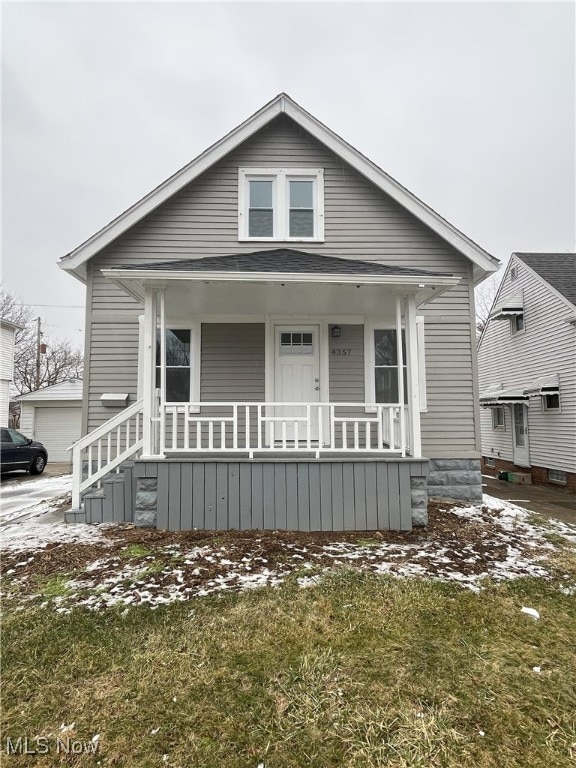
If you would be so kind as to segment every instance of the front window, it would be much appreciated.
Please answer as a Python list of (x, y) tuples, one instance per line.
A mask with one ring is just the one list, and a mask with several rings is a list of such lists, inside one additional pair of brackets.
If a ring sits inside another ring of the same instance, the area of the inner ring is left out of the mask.
[(238, 202), (239, 206), (239, 240), (286, 241), (324, 241), (324, 189), (322, 169), (272, 168), (239, 168)]
[[(397, 333), (395, 329), (375, 329), (374, 334), (375, 368), (375, 403), (399, 403), (398, 365), (398, 356)], [(404, 403), (407, 403), (407, 375), (405, 333), (402, 330), (402, 347), (404, 390)]]
[[(166, 385), (165, 402), (189, 402), (193, 399), (191, 390), (192, 378), (192, 358), (191, 351), (192, 333), (190, 328), (184, 329), (166, 329)], [(160, 331), (158, 330), (157, 335), (156, 358), (157, 362), (156, 373), (156, 387), (161, 388), (161, 356)]]
[(297, 238), (301, 237), (310, 238), (314, 237), (314, 182), (311, 180), (301, 180), (289, 179), (288, 183), (289, 199), (289, 222), (288, 226), (290, 238)]
[(260, 237), (271, 238), (274, 236), (274, 207), (273, 203), (274, 185), (274, 180), (251, 179), (249, 182), (249, 208), (248, 212), (249, 222), (248, 226), (249, 230), (249, 237), (260, 238)]

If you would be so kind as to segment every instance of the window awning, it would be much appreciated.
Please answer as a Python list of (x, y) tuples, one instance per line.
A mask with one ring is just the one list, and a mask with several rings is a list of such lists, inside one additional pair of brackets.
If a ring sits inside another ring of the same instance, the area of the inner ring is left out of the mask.
[(527, 384), (520, 384), (513, 387), (505, 388), (501, 385), (494, 385), (485, 390), (480, 396), (480, 404), (485, 407), (496, 407), (502, 405), (518, 403), (523, 403), (528, 404), (530, 397), (550, 395), (559, 393), (559, 378), (557, 374), (550, 374), (545, 376), (539, 377)]
[(480, 395), (480, 405), (487, 407), (494, 407), (506, 404), (522, 403), (526, 403), (529, 399), (522, 385), (505, 389), (499, 385), (488, 389)]
[(490, 314), (490, 319), (501, 319), (512, 316), (521, 315), (524, 313), (523, 296), (518, 294), (499, 301)]
[(536, 379), (525, 389), (526, 394), (530, 396), (542, 396), (554, 394), (559, 394), (559, 378), (557, 374), (550, 374), (552, 375), (543, 376)]

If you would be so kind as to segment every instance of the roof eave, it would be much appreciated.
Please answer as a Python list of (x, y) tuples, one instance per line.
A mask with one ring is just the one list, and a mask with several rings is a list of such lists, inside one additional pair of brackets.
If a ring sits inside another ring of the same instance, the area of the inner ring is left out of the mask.
[(156, 287), (179, 281), (198, 282), (229, 283), (291, 284), (296, 285), (316, 284), (349, 285), (375, 285), (412, 288), (413, 292), (428, 297), (458, 284), (462, 278), (455, 276), (405, 275), (378, 275), (344, 274), (262, 272), (223, 272), (219, 271), (149, 270), (108, 268), (100, 270), (103, 276), (112, 280), (131, 296), (141, 301), (144, 296), (145, 286)]

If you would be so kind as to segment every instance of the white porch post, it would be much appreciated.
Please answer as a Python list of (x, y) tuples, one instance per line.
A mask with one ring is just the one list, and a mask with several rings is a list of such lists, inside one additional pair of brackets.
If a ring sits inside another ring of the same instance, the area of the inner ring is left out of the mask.
[(414, 295), (406, 296), (405, 306), (406, 344), (408, 371), (408, 404), (409, 414), (411, 455), (415, 457), (421, 457), (420, 403), (418, 359), (416, 315), (416, 304)]
[(156, 343), (157, 309), (157, 299), (156, 290), (147, 286), (145, 290), (144, 315), (144, 326), (143, 333), (144, 337), (143, 350), (143, 438), (142, 457), (148, 457), (154, 455), (153, 435), (154, 433), (152, 419), (155, 409)]
[(400, 422), (399, 426), (400, 436), (400, 448), (404, 457), (406, 450), (405, 407), (404, 402), (404, 379), (403, 368), (404, 364), (402, 338), (402, 300), (400, 296), (396, 296), (396, 329), (397, 351), (398, 381), (398, 401), (400, 405)]

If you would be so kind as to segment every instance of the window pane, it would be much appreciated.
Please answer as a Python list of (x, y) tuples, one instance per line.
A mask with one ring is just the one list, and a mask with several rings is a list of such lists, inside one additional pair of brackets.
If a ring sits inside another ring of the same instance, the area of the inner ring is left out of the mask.
[(300, 333), (292, 333), (292, 345), (300, 345), (302, 342), (302, 334)]
[(397, 368), (393, 367), (391, 368), (381, 368), (375, 369), (375, 388), (376, 402), (381, 403), (398, 403), (398, 391)]
[(249, 212), (249, 237), (273, 237), (273, 210), (257, 209), (251, 209)]
[[(190, 368), (166, 368), (166, 402), (190, 402)], [(156, 368), (156, 387), (160, 389), (160, 367)]]
[(259, 208), (270, 209), (273, 207), (272, 200), (273, 181), (265, 181), (250, 181), (250, 208)]
[(285, 332), (281, 333), (281, 344), (284, 345), (290, 345), (291, 343), (291, 334), (289, 333)]
[(290, 208), (302, 208), (313, 209), (313, 181), (290, 181), (289, 185), (290, 191)]
[[(191, 333), (190, 329), (166, 329), (166, 364), (177, 366), (190, 366), (190, 351)], [(161, 360), (160, 337), (160, 331), (157, 329), (156, 359), (158, 364)]]
[(312, 210), (290, 210), (289, 217), (289, 237), (314, 237), (314, 214)]
[[(374, 330), (375, 356), (375, 365), (397, 365), (397, 351), (396, 330), (392, 329)], [(402, 345), (403, 361), (406, 365), (406, 356), (405, 333), (406, 332), (402, 331)]]
[(312, 333), (304, 333), (303, 336), (303, 343), (306, 345), (311, 345), (312, 343)]

